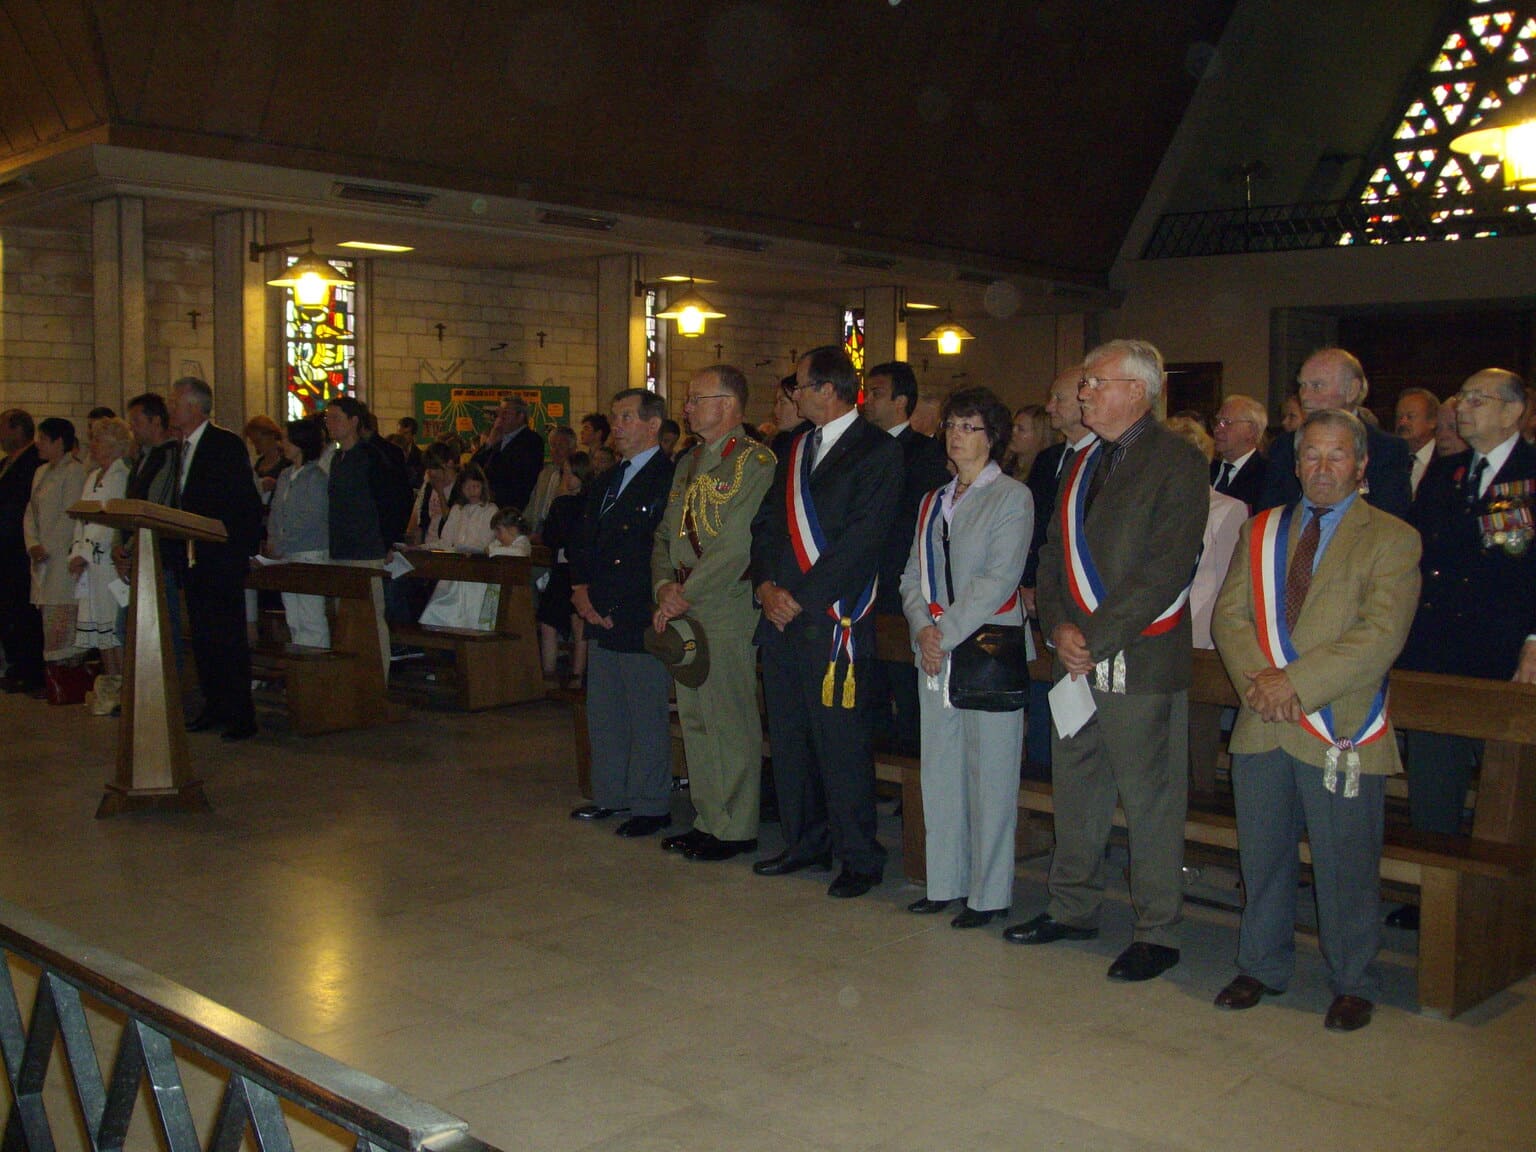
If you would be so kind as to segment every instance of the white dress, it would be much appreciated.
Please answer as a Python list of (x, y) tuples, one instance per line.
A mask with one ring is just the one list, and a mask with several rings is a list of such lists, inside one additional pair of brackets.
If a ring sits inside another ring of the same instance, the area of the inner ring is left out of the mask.
[[(81, 557), (87, 561), (87, 567), (77, 579), (76, 593), (79, 604), (74, 645), (81, 649), (106, 649), (120, 647), (116, 626), (120, 607), (109, 586), (118, 578), (110, 553), (118, 534), (114, 528), (76, 520), (70, 557)], [(80, 499), (103, 502), (124, 497), (130, 473), (125, 460), (117, 459), (106, 470), (94, 469), (87, 475)]]
[[(481, 613), (488, 584), (457, 581), (439, 581), (419, 621), (423, 625), (481, 630)], [(497, 505), (488, 502), (477, 505), (460, 504), (453, 506), (444, 522), (438, 546), (445, 549), (478, 554), (484, 553), (495, 537), (489, 524), (497, 511)]]

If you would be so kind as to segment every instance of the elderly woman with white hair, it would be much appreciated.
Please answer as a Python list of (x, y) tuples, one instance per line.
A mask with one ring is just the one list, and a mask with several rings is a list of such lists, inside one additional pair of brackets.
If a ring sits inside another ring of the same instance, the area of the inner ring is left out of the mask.
[[(76, 581), (78, 608), (74, 644), (83, 651), (99, 650), (105, 674), (117, 676), (122, 673), (122, 648), (117, 629), (119, 603), (111, 588), (120, 581), (110, 554), (117, 534), (111, 527), (76, 520), (69, 556), (69, 571)], [(126, 459), (134, 443), (129, 424), (115, 416), (93, 420), (88, 433), (88, 456), (94, 468), (87, 474), (81, 494), (83, 500), (103, 502), (124, 497), (131, 472)]]

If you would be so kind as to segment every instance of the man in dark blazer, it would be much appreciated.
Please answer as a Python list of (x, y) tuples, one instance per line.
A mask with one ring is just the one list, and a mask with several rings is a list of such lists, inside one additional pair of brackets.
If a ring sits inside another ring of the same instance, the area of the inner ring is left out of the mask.
[[(908, 423), (918, 396), (916, 376), (909, 364), (897, 360), (871, 368), (865, 376), (862, 413), (868, 421), (895, 439), (903, 453), (903, 480), (901, 501), (882, 550), (876, 612), (898, 614), (902, 613), (899, 583), (912, 547), (919, 507), (924, 495), (949, 481), (945, 450), (936, 438), (919, 433)], [(875, 661), (870, 704), (875, 712), (877, 729), (888, 727), (897, 747), (916, 751), (919, 740), (917, 670), (911, 659), (903, 661)]]
[[(1471, 450), (1435, 460), (1422, 480), (1408, 520), (1422, 535), (1422, 592), (1410, 635), (1396, 666), (1406, 669), (1528, 683), (1536, 682), (1536, 545), (1531, 524), (1536, 490), (1536, 449), (1519, 436), (1525, 392), (1520, 376), (1501, 369), (1487, 369), (1468, 377), (1457, 396), (1457, 429)], [(1442, 734), (1406, 732), (1410, 816), (1415, 829), (1455, 835), (1462, 831), (1462, 814), (1473, 765), (1481, 754), (1477, 741)], [(1396, 926), (1415, 927), (1416, 914), (1398, 911), (1388, 921)]]
[(1069, 740), (1053, 733), (1052, 757), (1057, 839), (1047, 911), (1004, 932), (1009, 941), (1034, 945), (1097, 936), (1105, 881), (1105, 851), (1118, 798), (1133, 842), (1130, 885), (1136, 916), (1134, 940), (1108, 970), (1111, 980), (1138, 981), (1154, 978), (1178, 962), (1187, 781), (1183, 744), (1193, 642), (1186, 597), (1202, 542), (1209, 504), (1206, 460), (1151, 412), (1164, 382), (1162, 355), (1149, 342), (1117, 339), (1090, 352), (1083, 365), (1080, 395), (1085, 422), (1101, 439), (1075, 461), (1056, 498), (1063, 512), (1085, 507), (1080, 531), (1076, 515), (1054, 518), (1039, 562), (1037, 600), (1042, 627), (1056, 653), (1056, 678), (1085, 678), (1096, 713)]
[(527, 404), (521, 397), (509, 396), (501, 404), (484, 448), (474, 456), (474, 462), (484, 469), (492, 490), (492, 497), (498, 506), (527, 510), (544, 461), (545, 447), (543, 439), (528, 423)]
[(1233, 394), (1226, 397), (1218, 411), (1213, 430), (1215, 457), (1210, 466), (1210, 485), (1218, 492), (1244, 502), (1251, 517), (1258, 510), (1263, 499), (1267, 474), (1267, 461), (1258, 444), (1267, 426), (1267, 414), (1262, 404), (1251, 396)]
[[(1340, 409), (1356, 415), (1368, 392), (1368, 382), (1358, 358), (1341, 348), (1324, 348), (1307, 359), (1298, 374), (1298, 399), (1304, 415), (1322, 409)], [(1411, 457), (1404, 442), (1367, 421), (1369, 459), (1365, 475), (1365, 494), (1368, 504), (1406, 520), (1411, 499)], [(1302, 494), (1297, 476), (1294, 436), (1280, 436), (1271, 447), (1261, 507), (1271, 507), (1295, 502)]]
[(1036, 611), (1036, 593), (1039, 552), (1045, 543), (1062, 475), (1075, 456), (1091, 447), (1098, 437), (1082, 422), (1082, 410), (1078, 395), (1082, 369), (1080, 365), (1074, 365), (1053, 381), (1045, 406), (1051, 427), (1063, 439), (1038, 453), (1026, 482), (1035, 501), (1035, 517), (1032, 540), (1021, 584), (1027, 609), (1032, 616)]
[(783, 875), (840, 859), (843, 867), (828, 893), (836, 897), (859, 897), (881, 881), (886, 854), (876, 837), (873, 765), (869, 749), (868, 664), (874, 654), (873, 590), (881, 555), (901, 499), (903, 453), (893, 438), (858, 415), (858, 377), (846, 354), (836, 346), (822, 346), (803, 356), (796, 369), (799, 411), (816, 427), (798, 437), (777, 465), (775, 479), (754, 520), (750, 573), (764, 615), (758, 629), (773, 765), (785, 851), (753, 866), (759, 875)]
[(665, 513), (673, 476), (673, 461), (658, 447), (659, 430), (666, 413), (662, 398), (644, 389), (628, 389), (612, 399), (612, 442), (622, 459), (592, 485), (578, 538), (569, 553), (573, 606), (585, 622), (589, 644), (587, 713), (591, 755), (592, 803), (573, 810), (572, 818), (595, 822), (626, 811), (631, 814), (615, 831), (625, 837), (649, 836), (670, 824), (671, 746), (668, 723), (669, 675), (664, 665), (644, 648), (644, 633), (653, 621), (651, 557), (655, 533)]
[(251, 694), (250, 656), (246, 630), (244, 584), (250, 557), (259, 549), (261, 537), (261, 503), (255, 488), (250, 460), (239, 434), (210, 423), (214, 392), (204, 380), (185, 376), (173, 383), (169, 405), (172, 427), (181, 440), (177, 506), (182, 510), (222, 521), (228, 534), (226, 543), (189, 542), (185, 549), (171, 552), (181, 574), (189, 616), (189, 635), (204, 699), (203, 711), (187, 726), (189, 732), (222, 727), (225, 741), (247, 740), (256, 730)]
[(31, 496), (33, 478), (41, 462), (34, 440), (35, 426), (32, 416), (23, 409), (10, 409), (0, 413), (0, 543), (0, 639), (6, 659), (7, 673), (2, 683), (7, 693), (34, 692), (43, 688), (43, 632), (39, 610), (30, 601), (31, 570), (25, 542), (23, 526), (26, 508)]

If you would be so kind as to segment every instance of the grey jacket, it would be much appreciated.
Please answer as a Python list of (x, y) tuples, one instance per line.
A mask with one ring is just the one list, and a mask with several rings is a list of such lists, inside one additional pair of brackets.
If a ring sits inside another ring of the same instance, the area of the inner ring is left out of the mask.
[(302, 552), (327, 551), (329, 547), (329, 509), (328, 476), (317, 462), (308, 462), (296, 468), (285, 469), (279, 474), (271, 505), (268, 532), (270, 549), (276, 556), (289, 556)]

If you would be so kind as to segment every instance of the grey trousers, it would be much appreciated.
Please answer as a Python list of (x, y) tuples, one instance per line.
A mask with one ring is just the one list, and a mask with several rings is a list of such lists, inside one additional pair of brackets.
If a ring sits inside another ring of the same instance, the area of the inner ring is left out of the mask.
[(1383, 844), (1385, 779), (1382, 775), (1361, 775), (1358, 797), (1345, 799), (1343, 771), (1335, 794), (1323, 787), (1323, 769), (1306, 764), (1279, 748), (1264, 753), (1234, 755), (1232, 778), (1235, 799), (1241, 870), (1246, 897), (1240, 930), (1238, 964), (1241, 971), (1274, 988), (1285, 989), (1294, 970), (1295, 913), (1299, 867), (1298, 842), (1305, 829), (1312, 855), (1320, 944), (1334, 994), (1377, 1000), (1380, 988), (1374, 961), (1380, 946), (1379, 867)]
[(631, 653), (610, 651), (594, 644), (589, 648), (587, 718), (592, 757), (591, 776), (593, 802), (601, 807), (631, 810), (635, 815), (658, 816), (670, 812), (671, 752), (668, 713), (670, 678), (661, 662), (647, 652)]
[(970, 908), (979, 911), (1003, 910), (1011, 905), (1015, 866), (1015, 834), (1025, 711), (995, 713), (943, 708), (942, 693), (927, 687), (927, 678), (919, 672), (918, 694), (921, 717), (921, 780), (926, 838), (927, 896), (940, 901), (964, 897)]
[[(1186, 757), (1187, 692), (1133, 695), (1093, 692), (1098, 714), (1073, 737), (1065, 740), (1052, 728), (1052, 759), (1056, 846), (1049, 877), (1049, 914), (1057, 921), (1075, 927), (1098, 928), (1105, 881), (1105, 857), (1117, 796), (1125, 812), (1130, 851), (1130, 887), (1135, 919), (1134, 940), (1177, 948), (1178, 925), (1182, 917), (1184, 828), (1188, 797)], [(1170, 751), (1170, 723), (1179, 725), (1176, 757)]]

